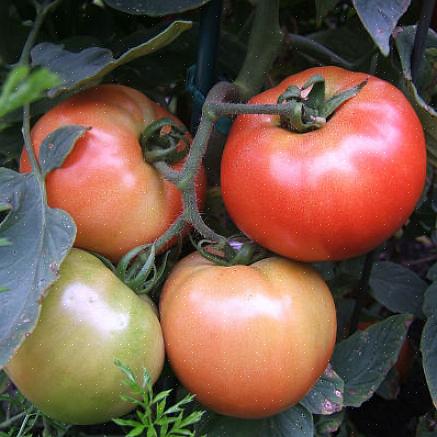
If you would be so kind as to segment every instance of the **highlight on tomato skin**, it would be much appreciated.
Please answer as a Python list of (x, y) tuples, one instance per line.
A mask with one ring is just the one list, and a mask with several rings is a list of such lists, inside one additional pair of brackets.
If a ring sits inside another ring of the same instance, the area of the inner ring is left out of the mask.
[(184, 386), (195, 395), (199, 402), (218, 413), (243, 418), (260, 418), (273, 415), (295, 404), (305, 396), (326, 368), (334, 348), (336, 335), (336, 314), (333, 298), (328, 288), (317, 272), (308, 266), (281, 258), (267, 258), (248, 266), (239, 265), (230, 267), (216, 266), (196, 252), (179, 261), (164, 285), (160, 301), (161, 322), (168, 360), (176, 375)]
[[(170, 118), (182, 125), (177, 118), (135, 89), (121, 85), (105, 84), (79, 93), (65, 100), (42, 116), (32, 129), (32, 141), (37, 155), (42, 142), (49, 133), (62, 126), (76, 124), (91, 127), (78, 141), (60, 169), (56, 169), (47, 176), (46, 185), (49, 206), (67, 211), (78, 225), (75, 246), (102, 254), (113, 261), (117, 261), (131, 249), (139, 245), (153, 242), (168, 229), (182, 211), (181, 193), (175, 185), (165, 180), (152, 165), (144, 161), (139, 139), (145, 127), (157, 119)], [(200, 167), (196, 180), (197, 198), (201, 206), (205, 197), (206, 181), (204, 168)], [(28, 173), (31, 169), (27, 154), (23, 150), (19, 171)], [(172, 166), (179, 169), (182, 165), (181, 161)]]
[(36, 327), (5, 367), (6, 373), (24, 396), (36, 407), (51, 418), (68, 424), (87, 425), (106, 422), (134, 410), (135, 406), (121, 397), (132, 394), (124, 383), (125, 376), (114, 362), (117, 358), (131, 369), (138, 378), (142, 378), (143, 370), (147, 369), (153, 383), (158, 379), (164, 364), (164, 345), (161, 327), (154, 306), (147, 300), (143, 300), (124, 284), (96, 257), (84, 251), (73, 248), (61, 266), (59, 279), (50, 287), (42, 305), (41, 313)]
[(234, 122), (225, 146), (221, 166), (221, 179), (223, 198), (227, 211), (240, 230), (261, 245), (282, 256), (303, 261), (341, 260), (366, 253), (382, 243), (401, 228), (413, 211), (424, 187), (426, 172), (426, 152), (423, 128), (413, 108), (401, 91), (389, 83), (368, 74), (348, 71), (337, 67), (328, 66), (312, 68), (289, 77), (278, 85), (253, 97), (249, 102), (255, 104), (273, 104), (290, 85), (302, 87), (306, 81), (316, 74), (325, 77), (327, 97), (368, 80), (359, 92), (340, 106), (321, 128), (304, 133), (292, 132), (280, 126), (279, 117), (274, 115), (239, 115)]

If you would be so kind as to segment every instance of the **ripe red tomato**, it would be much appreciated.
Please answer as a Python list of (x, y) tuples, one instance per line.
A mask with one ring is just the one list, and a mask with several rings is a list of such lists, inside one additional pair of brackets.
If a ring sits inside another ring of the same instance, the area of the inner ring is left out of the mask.
[(336, 333), (336, 315), (334, 303), (329, 290), (321, 278), (311, 267), (281, 258), (267, 258), (248, 266), (223, 267), (215, 265), (197, 253), (193, 253), (178, 263), (165, 283), (160, 303), (161, 324), (169, 362), (184, 386), (195, 395), (200, 402), (219, 413), (245, 418), (256, 418), (270, 416), (293, 405), (303, 398), (325, 369), (333, 351)]
[[(181, 195), (176, 186), (165, 180), (154, 167), (144, 161), (139, 141), (140, 134), (148, 124), (158, 119), (167, 117), (176, 118), (139, 92), (129, 87), (118, 85), (102, 85), (78, 94), (61, 103), (40, 118), (32, 130), (32, 140), (37, 153), (44, 138), (51, 132), (64, 125), (75, 124), (93, 127), (77, 143), (61, 168), (55, 170), (48, 175), (46, 183), (48, 202), (51, 207), (63, 209), (71, 215), (76, 223), (78, 231), (75, 246), (100, 253), (115, 261), (129, 250), (138, 245), (152, 242), (160, 236), (178, 216), (182, 209)], [(204, 198), (205, 179), (203, 169), (197, 180), (197, 193), (199, 200)], [(24, 172), (31, 171), (25, 151), (22, 157), (20, 170)]]
[(66, 423), (79, 424), (92, 424), (104, 422), (129, 412), (135, 406), (121, 399), (121, 395), (131, 395), (130, 390), (123, 383), (125, 376), (114, 363), (115, 358), (131, 368), (140, 382), (146, 367), (154, 383), (159, 376), (164, 362), (164, 345), (161, 328), (153, 304), (139, 297), (116, 277), (99, 259), (79, 249), (73, 249), (61, 265), (59, 279), (50, 287), (42, 305), (41, 313), (36, 327), (7, 365), (5, 370), (19, 390), (36, 406), (48, 416)]
[(310, 69), (287, 78), (277, 86), (252, 98), (249, 103), (266, 104), (276, 103), (279, 96), (291, 85), (303, 86), (312, 75), (321, 74), (326, 80), (327, 96), (354, 86), (367, 78), (368, 82), (356, 96), (342, 104), (322, 128), (302, 134), (292, 132), (280, 127), (278, 115), (240, 115), (234, 122), (224, 150), (221, 169), (222, 192), (226, 208), (239, 228), (252, 239), (269, 249), (284, 256), (307, 261), (343, 259), (365, 253), (380, 244), (402, 226), (412, 212), (423, 189), (426, 171), (426, 154), (423, 130), (419, 120), (410, 104), (401, 92), (389, 83), (367, 74), (352, 72), (336, 67), (322, 67)]

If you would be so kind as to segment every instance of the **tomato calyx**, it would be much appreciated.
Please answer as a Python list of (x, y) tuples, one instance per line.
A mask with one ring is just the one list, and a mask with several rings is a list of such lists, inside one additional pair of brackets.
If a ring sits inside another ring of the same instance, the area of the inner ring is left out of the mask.
[(128, 252), (121, 258), (116, 267), (106, 258), (98, 254), (94, 254), (124, 283), (137, 294), (151, 294), (160, 284), (163, 279), (168, 268), (171, 250), (164, 253), (158, 261), (156, 251), (157, 249), (155, 244), (147, 244), (136, 247)]
[(218, 243), (204, 238), (196, 243), (191, 235), (190, 236), (191, 242), (198, 252), (205, 258), (217, 265), (224, 266), (245, 265), (249, 265), (264, 258), (268, 255), (267, 251), (263, 248), (259, 246), (254, 242), (241, 235), (232, 236), (225, 240)]
[(162, 161), (171, 164), (178, 162), (186, 156), (188, 152), (189, 141), (187, 136), (188, 132), (186, 128), (182, 125), (178, 124), (170, 118), (162, 118), (151, 123), (145, 128), (141, 136), (140, 141), (143, 151), (143, 155), (146, 162), (151, 163)]
[(278, 104), (282, 104), (287, 103), (291, 104), (291, 111), (286, 115), (281, 114), (280, 119), (282, 128), (287, 129), (293, 132), (303, 133), (322, 128), (340, 105), (357, 95), (367, 82), (366, 80), (353, 87), (340, 92), (326, 99), (326, 90), (324, 77), (320, 75), (314, 75), (301, 87), (293, 85), (287, 88), (278, 98)]

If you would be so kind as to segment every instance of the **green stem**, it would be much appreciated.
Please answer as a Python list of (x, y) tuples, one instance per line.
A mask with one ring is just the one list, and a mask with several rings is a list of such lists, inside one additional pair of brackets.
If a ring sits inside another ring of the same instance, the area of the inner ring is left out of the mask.
[(268, 72), (279, 50), (283, 37), (279, 24), (279, 0), (258, 0), (256, 6), (256, 10), (252, 29), (249, 40), (248, 49), (243, 65), (234, 83), (238, 87), (242, 99), (246, 100), (259, 91), (263, 84), (266, 72)]
[(205, 116), (204, 110), (199, 127), (195, 136), (187, 158), (181, 171), (178, 182), (176, 184), (179, 189), (183, 190), (192, 184), (200, 166), (207, 149), (209, 139), (213, 130), (214, 124), (214, 120), (209, 116)]
[(45, 2), (41, 5), (37, 4), (36, 9), (36, 16), (35, 21), (29, 34), (24, 45), (19, 61), (19, 65), (29, 65), (30, 52), (35, 42), (37, 36), (47, 14), (51, 10), (57, 6), (62, 0), (56, 0), (52, 2)]
[(30, 131), (30, 104), (25, 104), (23, 108), (23, 121), (22, 134), (24, 139), (25, 147), (27, 153), (31, 164), (32, 170), (40, 184), (44, 184), (44, 178), (42, 174), (41, 168), (35, 154), (32, 144), (31, 136)]
[(205, 238), (218, 243), (221, 242), (225, 242), (226, 238), (218, 234), (206, 225), (202, 218), (198, 209), (197, 204), (196, 193), (194, 187), (191, 188), (183, 192), (184, 209), (186, 216), (186, 220)]
[(163, 246), (175, 237), (180, 235), (185, 226), (187, 222), (185, 218), (185, 213), (182, 213), (170, 227), (156, 240), (154, 244), (157, 251)]
[(22, 412), (0, 423), (0, 429), (5, 429), (9, 427), (15, 422), (23, 417), (27, 415), (27, 412)]
[(212, 102), (206, 104), (208, 110), (217, 116), (245, 114), (266, 114), (284, 116), (288, 116), (292, 110), (292, 105), (288, 103), (274, 104), (255, 104), (233, 103), (222, 103)]
[[(58, 5), (63, 0), (56, 0), (52, 2), (45, 2), (41, 5), (36, 3), (36, 16), (35, 21), (25, 43), (19, 60), (19, 64), (28, 66), (30, 63), (30, 52), (34, 44), (41, 27), (48, 12)], [(37, 160), (32, 146), (32, 142), (30, 132), (30, 103), (23, 106), (23, 125), (22, 132), (25, 144), (25, 148), (30, 160), (33, 171), (38, 180), (42, 185), (44, 182), (44, 178), (42, 174), (41, 169)]]

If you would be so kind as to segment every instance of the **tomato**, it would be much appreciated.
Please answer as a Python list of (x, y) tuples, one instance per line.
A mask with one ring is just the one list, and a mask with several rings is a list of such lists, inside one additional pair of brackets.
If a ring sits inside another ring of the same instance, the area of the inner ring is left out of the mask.
[(23, 395), (48, 416), (66, 423), (79, 424), (91, 424), (103, 422), (127, 413), (134, 407), (120, 398), (122, 394), (129, 394), (128, 388), (123, 383), (125, 376), (114, 363), (115, 358), (129, 366), (139, 379), (146, 367), (154, 383), (157, 379), (164, 363), (164, 344), (160, 324), (152, 305), (139, 297), (124, 284), (94, 256), (78, 249), (73, 249), (61, 266), (59, 279), (50, 287), (42, 305), (40, 317), (35, 329), (25, 341), (6, 367), (6, 372)]
[[(73, 218), (77, 225), (78, 232), (75, 246), (100, 253), (115, 261), (133, 247), (154, 241), (171, 225), (182, 210), (181, 194), (175, 185), (165, 180), (155, 168), (144, 161), (139, 141), (140, 134), (148, 124), (160, 118), (169, 117), (176, 119), (168, 112), (136, 90), (120, 85), (102, 85), (95, 88), (84, 91), (66, 100), (41, 117), (32, 129), (32, 140), (37, 153), (43, 139), (51, 132), (64, 125), (77, 124), (92, 127), (78, 142), (60, 169), (56, 169), (48, 175), (46, 185), (49, 206), (67, 211)], [(202, 171), (198, 178), (198, 199), (204, 198), (204, 175)], [(30, 172), (30, 165), (24, 151), (21, 162), (21, 171)]]
[[(413, 364), (414, 354), (408, 337), (406, 337), (399, 353), (399, 355), (394, 367), (398, 373), (400, 382), (405, 382), (407, 379), (411, 368)], [(363, 321), (358, 323), (358, 330), (364, 331), (370, 326), (377, 322), (377, 320), (370, 321)]]
[(303, 86), (310, 77), (319, 74), (325, 78), (327, 96), (357, 85), (367, 78), (368, 82), (357, 95), (341, 105), (322, 128), (301, 134), (280, 127), (278, 115), (241, 115), (236, 118), (225, 146), (221, 168), (221, 182), (225, 206), (238, 227), (251, 238), (263, 246), (283, 256), (306, 261), (337, 260), (360, 255), (376, 247), (401, 227), (412, 212), (423, 190), (426, 172), (426, 153), (423, 129), (412, 107), (402, 93), (392, 85), (375, 77), (334, 67), (317, 67), (291, 76), (275, 87), (252, 98), (250, 104), (273, 104), (289, 85)]
[(328, 288), (321, 278), (311, 267), (292, 261), (276, 257), (264, 259), (247, 266), (224, 267), (215, 265), (195, 252), (177, 264), (164, 285), (160, 303), (161, 322), (168, 359), (177, 376), (185, 387), (204, 405), (222, 414), (245, 418), (258, 418), (272, 415), (293, 405), (303, 398), (325, 369), (333, 351), (336, 333), (336, 316), (334, 303)]

